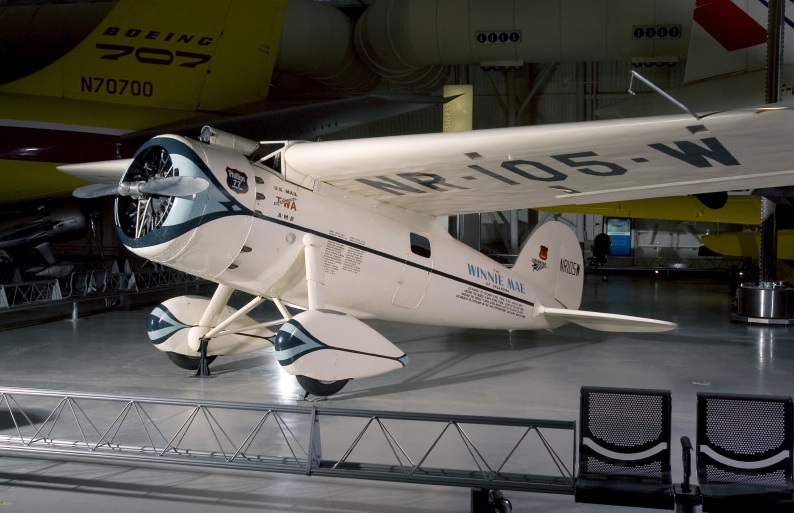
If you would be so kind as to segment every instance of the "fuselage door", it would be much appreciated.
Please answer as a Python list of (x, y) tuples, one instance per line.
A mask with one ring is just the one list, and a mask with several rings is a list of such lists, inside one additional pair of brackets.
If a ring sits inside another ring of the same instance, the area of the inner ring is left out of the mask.
[(412, 309), (419, 306), (424, 298), (432, 276), (433, 265), (429, 238), (412, 232), (410, 236), (410, 250), (407, 252), (402, 274), (391, 302), (396, 306)]

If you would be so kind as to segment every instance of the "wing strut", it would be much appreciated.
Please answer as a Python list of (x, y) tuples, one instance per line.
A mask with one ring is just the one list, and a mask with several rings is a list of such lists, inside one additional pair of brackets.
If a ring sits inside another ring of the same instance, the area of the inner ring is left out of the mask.
[(196, 340), (199, 346), (193, 348), (200, 352), (199, 364), (196, 377), (207, 377), (211, 375), (208, 367), (207, 354), (209, 342), (212, 338), (232, 333), (242, 333), (281, 324), (289, 320), (291, 316), (282, 302), (276, 298), (272, 298), (282, 316), (281, 319), (258, 324), (231, 331), (226, 329), (239, 318), (245, 315), (269, 298), (262, 296), (256, 296), (244, 306), (210, 329), (217, 320), (222, 310), (229, 300), (234, 289), (226, 285), (219, 284), (198, 325), (190, 329), (209, 330), (202, 335), (190, 338), (190, 341)]
[(310, 234), (306, 234), (303, 239), (304, 246), (306, 273), (306, 278), (308, 290), (308, 302), (309, 310), (316, 310), (325, 308), (324, 288), (324, 270), (321, 250), (322, 246), (322, 242), (320, 238)]
[[(199, 328), (211, 326), (220, 314), (221, 309), (225, 306), (234, 290), (233, 288), (223, 284), (219, 284), (199, 322)], [(204, 378), (210, 376), (207, 358), (207, 350), (210, 338), (206, 332), (199, 340), (199, 344), (200, 358), (196, 376)]]
[(647, 85), (656, 92), (676, 106), (685, 112), (689, 114), (699, 121), (703, 118), (692, 110), (655, 84), (635, 71), (631, 69), (631, 78), (628, 91), (631, 95), (635, 95), (633, 88), (633, 82), (635, 77), (639, 80)]

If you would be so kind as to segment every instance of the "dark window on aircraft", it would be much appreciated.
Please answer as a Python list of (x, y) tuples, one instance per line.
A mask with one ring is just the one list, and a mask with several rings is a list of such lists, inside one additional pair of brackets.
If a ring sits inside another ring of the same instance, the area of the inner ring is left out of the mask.
[(283, 174), (281, 154), (281, 150), (285, 147), (285, 143), (281, 142), (262, 142), (255, 152), (249, 157), (249, 160), (259, 162), (279, 174)]
[(414, 233), (410, 233), (410, 239), (411, 249), (412, 253), (425, 258), (430, 258), (431, 254), (431, 249), (429, 240), (425, 237)]

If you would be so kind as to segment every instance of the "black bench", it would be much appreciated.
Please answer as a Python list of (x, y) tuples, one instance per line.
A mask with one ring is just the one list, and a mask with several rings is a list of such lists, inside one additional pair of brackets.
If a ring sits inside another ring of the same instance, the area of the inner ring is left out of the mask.
[(794, 512), (794, 486), (792, 482), (792, 451), (794, 451), (792, 415), (792, 398), (786, 397), (701, 393), (697, 397), (697, 443), (696, 447), (697, 471), (702, 497), (703, 512)]
[(581, 394), (578, 458), (579, 469), (574, 492), (576, 502), (663, 509), (675, 509), (674, 492), (671, 477), (670, 451), (671, 439), (671, 395), (669, 391), (594, 387), (582, 387)]

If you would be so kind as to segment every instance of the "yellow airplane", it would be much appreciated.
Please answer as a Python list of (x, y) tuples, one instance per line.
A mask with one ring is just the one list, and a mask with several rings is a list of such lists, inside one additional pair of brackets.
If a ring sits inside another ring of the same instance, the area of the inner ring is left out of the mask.
[[(265, 111), (264, 106), (278, 56), (288, 0), (119, 0), (112, 2), (3, 6), (3, 20), (19, 19), (20, 38), (8, 52), (0, 76), (0, 204), (67, 195), (85, 182), (55, 171), (57, 165), (94, 160), (125, 159), (155, 133), (169, 132), (196, 137), (206, 122), (241, 136), (311, 138), (355, 125), (438, 104), (442, 99), (392, 95), (371, 95), (327, 101), (317, 104)], [(40, 48), (42, 39), (66, 48)], [(62, 40), (46, 32), (65, 33)], [(35, 52), (25, 50), (36, 42)]]
[[(731, 232), (719, 234), (707, 235), (702, 238), (704, 245), (711, 250), (722, 255), (730, 256), (759, 258), (760, 238), (760, 231), (743, 231), (741, 232)], [(781, 260), (794, 260), (794, 230), (785, 229), (777, 231), (777, 258)]]
[(541, 211), (597, 215), (612, 217), (708, 222), (747, 225), (761, 225), (761, 197), (752, 195), (729, 195), (715, 204), (695, 196), (683, 196), (609, 202), (587, 205), (569, 205), (537, 209)]
[[(240, 113), (234, 108), (263, 100), (266, 96), (278, 52), (286, 0), (218, 0), (201, 2), (140, 0), (120, 0), (109, 5), (107, 15), (93, 16), (100, 18), (87, 35), (55, 61), (25, 75), (0, 85), (0, 184), (0, 203), (68, 194), (83, 183), (56, 171), (55, 165), (92, 159), (129, 158), (137, 147), (121, 137), (140, 130), (187, 120), (199, 113)], [(59, 9), (53, 5), (5, 7), (6, 9)], [(91, 3), (69, 7), (73, 9), (91, 9)]]
[(4, 32), (0, 69), (0, 215), (0, 260), (29, 260), (27, 250), (33, 246), (50, 265), (56, 261), (47, 244), (55, 240), (71, 240), (85, 236), (93, 206), (78, 205), (70, 196), (72, 190), (88, 182), (56, 171), (58, 165), (95, 160), (117, 159), (122, 166), (141, 144), (162, 131), (196, 137), (206, 122), (244, 136), (255, 134), (264, 138), (311, 139), (336, 130), (438, 104), (443, 99), (388, 95), (371, 95), (337, 99), (316, 104), (276, 109), (265, 105), (278, 56), (288, 0), (120, 0), (101, 2), (43, 3), (2, 6), (0, 30)]
[[(556, 207), (539, 208), (538, 210), (550, 212), (598, 215), (610, 217), (706, 222), (754, 226), (761, 225), (761, 197), (754, 195), (728, 195), (724, 203), (710, 207), (696, 196), (685, 196), (609, 202), (589, 205), (567, 205)], [(756, 231), (727, 231), (723, 233), (704, 235), (701, 239), (705, 247), (716, 253), (727, 256), (759, 258), (760, 233)], [(794, 259), (794, 230), (782, 229), (778, 232), (777, 250), (778, 258), (782, 260)]]

